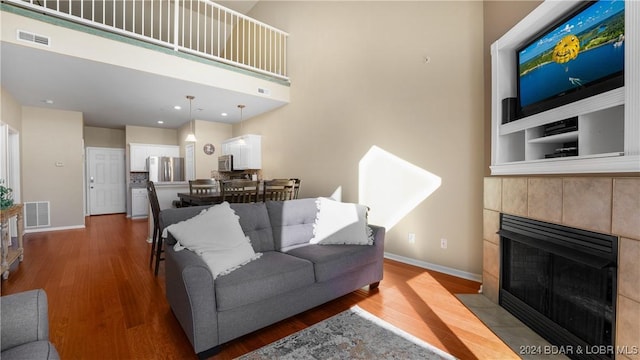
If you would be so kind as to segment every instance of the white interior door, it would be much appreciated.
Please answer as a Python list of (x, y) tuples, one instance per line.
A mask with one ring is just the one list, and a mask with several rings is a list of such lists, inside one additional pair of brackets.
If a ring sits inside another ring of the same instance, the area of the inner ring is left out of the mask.
[(5, 181), (4, 186), (8, 186), (7, 182), (8, 168), (8, 126), (4, 124), (0, 124), (0, 179)]
[(90, 215), (94, 215), (126, 212), (126, 198), (125, 169), (125, 149), (99, 148), (94, 148), (88, 147), (87, 152), (88, 169), (87, 176), (87, 182), (89, 197), (89, 211)]

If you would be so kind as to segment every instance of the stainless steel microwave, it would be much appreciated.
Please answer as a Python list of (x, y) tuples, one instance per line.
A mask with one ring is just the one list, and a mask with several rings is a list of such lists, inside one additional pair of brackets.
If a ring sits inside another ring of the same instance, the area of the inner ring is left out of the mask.
[(222, 172), (227, 171), (233, 171), (233, 155), (223, 155), (218, 157), (218, 171)]

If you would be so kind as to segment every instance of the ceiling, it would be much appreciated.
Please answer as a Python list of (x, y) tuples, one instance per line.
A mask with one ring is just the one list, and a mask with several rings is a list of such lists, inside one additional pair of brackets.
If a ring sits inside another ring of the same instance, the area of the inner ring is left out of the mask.
[[(228, 123), (240, 122), (240, 111), (236, 105), (244, 103), (243, 120), (285, 105), (271, 99), (208, 86), (202, 84), (69, 56), (35, 48), (3, 42), (0, 49), (1, 59), (1, 86), (24, 106), (45, 107), (82, 112), (86, 126), (122, 128), (126, 125), (172, 128), (178, 128), (193, 118), (200, 120)], [(240, 12), (247, 13), (257, 1), (224, 1), (219, 3)], [(194, 95), (190, 117), (188, 95)], [(177, 105), (181, 106), (181, 111), (173, 108)]]

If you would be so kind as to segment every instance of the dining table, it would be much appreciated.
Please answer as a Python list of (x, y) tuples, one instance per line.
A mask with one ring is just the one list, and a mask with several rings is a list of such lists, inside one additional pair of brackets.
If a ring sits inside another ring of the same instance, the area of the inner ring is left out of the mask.
[(212, 205), (217, 204), (222, 202), (222, 197), (220, 192), (213, 192), (205, 194), (192, 193), (179, 193), (177, 194), (181, 202), (182, 206), (189, 206)]

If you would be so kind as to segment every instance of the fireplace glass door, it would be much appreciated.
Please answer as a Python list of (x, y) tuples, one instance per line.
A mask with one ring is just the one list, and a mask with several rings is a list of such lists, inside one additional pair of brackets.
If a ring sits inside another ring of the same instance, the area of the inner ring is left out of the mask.
[[(501, 275), (500, 304), (554, 345), (586, 348), (592, 346), (612, 346), (614, 340), (616, 277), (617, 238), (606, 235), (587, 232), (532, 220), (503, 215), (501, 229)], [(606, 359), (608, 354), (601, 354)]]
[(612, 329), (613, 307), (612, 280), (614, 268), (608, 267), (599, 269), (511, 240), (509, 245), (505, 246), (505, 261), (512, 264), (510, 271), (505, 272), (503, 279), (503, 289), (539, 313), (589, 344), (612, 345)]

